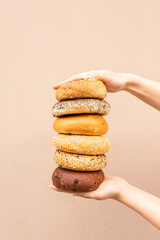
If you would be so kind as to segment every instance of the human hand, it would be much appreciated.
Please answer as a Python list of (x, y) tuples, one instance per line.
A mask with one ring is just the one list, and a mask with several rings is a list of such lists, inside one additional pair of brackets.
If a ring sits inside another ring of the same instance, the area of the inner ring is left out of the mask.
[(62, 85), (66, 83), (78, 80), (89, 79), (97, 79), (103, 81), (109, 93), (110, 92), (117, 92), (123, 90), (125, 90), (125, 88), (127, 84), (128, 79), (129, 79), (131, 74), (125, 73), (115, 73), (111, 71), (107, 70), (100, 70), (96, 71), (91, 71), (83, 73), (77, 74), (66, 80), (61, 82), (57, 85), (53, 86), (53, 89), (56, 90)]
[[(131, 185), (121, 178), (112, 176), (106, 176), (104, 180), (99, 187), (99, 188), (94, 191), (88, 192), (71, 193), (75, 196), (99, 200), (102, 200), (111, 198), (117, 200), (135, 211), (159, 229), (160, 229), (160, 198), (153, 196), (153, 195)], [(65, 192), (61, 190), (60, 190), (51, 184), (49, 187), (54, 190), (60, 192)]]
[[(110, 176), (106, 176), (104, 180), (99, 187), (99, 188), (94, 191), (89, 192), (85, 192), (73, 193), (73, 196), (77, 196), (87, 198), (99, 200), (102, 200), (110, 198), (114, 199), (119, 200), (125, 189), (127, 189), (130, 185), (123, 179), (118, 177)], [(64, 192), (64, 191), (57, 188), (51, 183), (51, 184), (49, 187), (54, 190), (60, 192)]]

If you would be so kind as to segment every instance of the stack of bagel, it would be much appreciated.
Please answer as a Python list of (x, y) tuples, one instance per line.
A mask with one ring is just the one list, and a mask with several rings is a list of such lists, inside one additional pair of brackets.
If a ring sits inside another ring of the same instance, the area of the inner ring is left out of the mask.
[(107, 94), (107, 90), (102, 81), (95, 79), (86, 79), (69, 82), (60, 86), (56, 92), (56, 99), (59, 101), (53, 106), (52, 111), (53, 116), (57, 118), (54, 122), (53, 127), (58, 134), (53, 138), (53, 144), (57, 147), (54, 157), (55, 161), (58, 166), (54, 171), (52, 175), (52, 179), (53, 185), (60, 189), (70, 192), (87, 192), (97, 189), (104, 179), (104, 174), (102, 170), (106, 165), (107, 161), (105, 154), (110, 149), (110, 143), (108, 139), (103, 136), (108, 131), (108, 125), (106, 121), (102, 116), (108, 114), (110, 110), (110, 106), (104, 99)]

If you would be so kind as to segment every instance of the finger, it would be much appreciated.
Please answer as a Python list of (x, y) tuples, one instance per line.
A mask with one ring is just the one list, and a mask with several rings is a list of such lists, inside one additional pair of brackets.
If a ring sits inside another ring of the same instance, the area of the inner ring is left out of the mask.
[(86, 192), (74, 193), (73, 196), (76, 196), (86, 198), (91, 198), (91, 199), (95, 198), (95, 193), (94, 192), (96, 191), (91, 191), (93, 192)]
[(48, 185), (48, 187), (53, 189), (56, 188), (53, 184), (51, 180), (49, 187)]
[(78, 80), (89, 79), (93, 78), (93, 71), (89, 71), (91, 72), (86, 72), (78, 74), (75, 75), (68, 79), (64, 81), (61, 81), (58, 85), (54, 85), (53, 88), (55, 90), (57, 90), (60, 86), (65, 84), (66, 83)]
[(53, 185), (52, 185), (47, 186), (53, 190), (58, 191), (59, 191), (59, 189)]
[[(81, 73), (83, 74), (79, 74), (75, 75), (72, 77), (64, 81), (61, 81), (58, 85), (54, 85), (53, 88), (55, 90), (56, 90), (62, 85), (66, 84), (66, 83), (78, 80), (84, 79), (85, 75), (85, 73)], [(88, 77), (90, 77), (86, 75), (86, 79)]]
[(57, 191), (58, 192), (64, 192), (64, 191), (59, 189), (51, 183), (48, 187), (52, 189), (53, 190)]
[(109, 70), (100, 70), (98, 71), (94, 71), (94, 78), (100, 80), (104, 82), (109, 78), (112, 76), (113, 72)]
[(51, 188), (51, 189), (56, 191), (59, 192), (67, 193), (72, 194), (73, 192), (71, 191), (67, 191), (67, 192), (63, 190), (58, 188), (51, 183), (48, 187)]
[(65, 193), (66, 192), (55, 187), (50, 186), (52, 187), (48, 187), (55, 191), (60, 192), (61, 192)]

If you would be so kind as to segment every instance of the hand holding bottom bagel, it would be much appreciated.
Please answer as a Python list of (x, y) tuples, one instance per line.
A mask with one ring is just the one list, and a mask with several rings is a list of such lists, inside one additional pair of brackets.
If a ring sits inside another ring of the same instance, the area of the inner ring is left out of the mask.
[[(77, 196), (87, 198), (99, 200), (103, 200), (111, 198), (116, 200), (131, 208), (142, 216), (148, 221), (152, 224), (159, 229), (160, 229), (160, 199), (157, 197), (140, 189), (133, 186), (121, 178), (112, 176), (106, 176), (104, 180), (98, 188), (94, 191), (89, 192), (85, 192), (73, 193), (73, 196)], [(57, 188), (51, 183), (50, 188), (54, 190), (59, 192), (63, 192), (64, 191)]]
[[(104, 200), (110, 198), (119, 200), (121, 194), (124, 189), (128, 189), (126, 188), (130, 186), (129, 185), (124, 179), (118, 177), (110, 176), (105, 176), (104, 180), (100, 185), (95, 191), (84, 192), (72, 193), (75, 196), (94, 199), (99, 200)], [(67, 192), (62, 189), (60, 189), (54, 186), (52, 182), (51, 181), (51, 185), (49, 187), (54, 190), (60, 192), (65, 192), (65, 193)]]

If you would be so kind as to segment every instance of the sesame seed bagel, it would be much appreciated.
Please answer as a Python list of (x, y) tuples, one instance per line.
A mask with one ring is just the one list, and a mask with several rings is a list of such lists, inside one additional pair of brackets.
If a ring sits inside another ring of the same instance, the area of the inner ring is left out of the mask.
[(60, 101), (68, 99), (85, 98), (91, 98), (104, 99), (107, 95), (107, 90), (103, 82), (99, 80), (95, 79), (86, 79), (82, 80), (78, 80), (66, 83), (66, 84), (60, 86), (56, 92), (56, 98), (59, 102)]
[(52, 179), (53, 185), (62, 190), (68, 192), (86, 192), (96, 190), (103, 181), (104, 179), (104, 174), (102, 170), (91, 172), (82, 172), (74, 171), (66, 169), (63, 169), (59, 167), (55, 169), (52, 175)]
[(103, 135), (107, 132), (108, 128), (108, 125), (106, 121), (103, 117), (99, 115), (87, 114), (84, 114), (80, 115), (76, 115), (66, 116), (58, 118), (54, 121), (53, 126), (54, 130), (59, 133), (75, 134), (90, 135)]
[(60, 150), (67, 152), (80, 154), (93, 155), (97, 155), (104, 154), (108, 151), (110, 147), (110, 143), (109, 140), (102, 136), (96, 136), (78, 135), (73, 135), (61, 134), (57, 134), (53, 139), (53, 144)]
[(53, 116), (58, 117), (66, 115), (77, 114), (95, 114), (106, 115), (108, 114), (110, 110), (110, 106), (105, 100), (93, 99), (76, 99), (74, 100), (67, 100), (59, 102), (58, 102), (53, 106), (52, 111)]
[(54, 155), (54, 159), (56, 164), (61, 167), (64, 168), (77, 171), (96, 171), (105, 168), (107, 161), (106, 156), (104, 155), (94, 155), (96, 156), (90, 155), (83, 155), (71, 153), (68, 153), (57, 149)]

